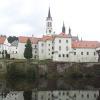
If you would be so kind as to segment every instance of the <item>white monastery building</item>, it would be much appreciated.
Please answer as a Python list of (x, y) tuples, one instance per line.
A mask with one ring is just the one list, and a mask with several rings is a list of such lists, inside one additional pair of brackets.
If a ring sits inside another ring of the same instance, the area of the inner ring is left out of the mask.
[(0, 39), (0, 58), (5, 58), (5, 53), (7, 53), (5, 52), (10, 53), (10, 45), (12, 44), (8, 43), (7, 37), (6, 39), (6, 36), (2, 36), (1, 34)]
[[(33, 59), (41, 60), (50, 59), (54, 61), (61, 62), (98, 62), (100, 58), (100, 56), (98, 52), (96, 51), (100, 50), (100, 42), (98, 41), (89, 41), (79, 40), (78, 36), (74, 36), (71, 34), (71, 30), (69, 27), (69, 31), (67, 35), (66, 33), (66, 29), (64, 23), (63, 24), (62, 28), (62, 32), (58, 34), (56, 34), (53, 32), (52, 23), (52, 19), (50, 11), (50, 9), (49, 7), (48, 16), (46, 19), (46, 34), (44, 35), (40, 38), (34, 37), (35, 36), (30, 37), (20, 36), (18, 37), (18, 41), (14, 41), (10, 46), (9, 44), (9, 48), (7, 48), (8, 46), (6, 48), (10, 54), (10, 58), (21, 59), (25, 59), (23, 53), (24, 55), (25, 45), (28, 39), (30, 39), (32, 44), (33, 52)], [(5, 40), (1, 40), (1, 36), (0, 38), (0, 47), (5, 48), (4, 47), (5, 43)], [(3, 51), (0, 48), (1, 52)], [(7, 41), (6, 39), (6, 43), (7, 45)], [(3, 47), (2, 46), (3, 44)]]

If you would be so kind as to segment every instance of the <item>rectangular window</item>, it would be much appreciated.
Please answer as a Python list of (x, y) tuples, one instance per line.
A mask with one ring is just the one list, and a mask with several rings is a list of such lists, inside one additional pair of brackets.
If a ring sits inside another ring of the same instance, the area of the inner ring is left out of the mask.
[(76, 98), (76, 94), (74, 94), (75, 99)]
[(87, 55), (89, 55), (89, 52), (87, 52)]
[(50, 51), (50, 49), (47, 50)]
[(67, 59), (69, 56), (67, 53), (66, 55)]
[(51, 45), (49, 44), (48, 44), (49, 46)]
[(81, 55), (83, 55), (83, 52), (81, 52)]
[(96, 52), (94, 52), (94, 57), (96, 54)]
[(87, 94), (87, 98), (89, 98), (89, 94)]
[(36, 48), (37, 48), (36, 44), (35, 47)]
[(61, 46), (59, 46), (59, 50), (61, 51)]
[(48, 28), (49, 26), (49, 21), (48, 23)]
[(66, 48), (66, 51), (68, 51), (68, 45)]
[(61, 95), (61, 92), (59, 92), (59, 95)]
[(0, 69), (2, 69), (2, 64), (0, 64)]
[(76, 52), (74, 52), (74, 55), (76, 55)]
[(82, 93), (81, 97), (83, 98), (84, 96)]
[(66, 94), (68, 97), (69, 93), (69, 92), (67, 92)]
[(65, 95), (65, 92), (63, 92), (63, 95)]
[(45, 51), (41, 50), (41, 54), (42, 53)]
[(96, 98), (96, 94), (94, 94), (94, 98)]
[(64, 57), (65, 57), (64, 53), (63, 56)]
[(43, 47), (44, 45), (42, 42), (41, 46)]
[(61, 57), (61, 54), (59, 54), (59, 57)]
[(36, 55), (35, 54), (34, 59), (36, 59)]
[(41, 96), (41, 100), (45, 99), (43, 98), (45, 97)]
[(68, 43), (68, 40), (66, 40), (66, 43)]
[(61, 40), (59, 40), (59, 43), (61, 43)]

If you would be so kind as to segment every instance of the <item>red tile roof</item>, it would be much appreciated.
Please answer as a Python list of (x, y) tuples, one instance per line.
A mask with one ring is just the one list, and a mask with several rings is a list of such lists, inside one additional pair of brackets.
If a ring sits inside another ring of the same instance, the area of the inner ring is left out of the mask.
[(52, 41), (54, 38), (53, 36), (43, 35), (42, 39), (43, 41), (50, 40)]
[(100, 42), (96, 41), (75, 41), (73, 42), (72, 43), (72, 48), (96, 48), (100, 46)]
[(41, 41), (45, 41), (49, 40), (53, 41), (56, 37), (63, 38), (67, 38), (68, 36), (68, 35), (64, 33), (61, 33), (57, 35), (56, 34), (54, 35), (43, 35), (43, 37), (39, 40)]
[(65, 33), (62, 32), (58, 35), (56, 36), (63, 38), (67, 38), (69, 36)]
[(20, 36), (19, 38), (19, 42), (22, 43), (26, 43), (29, 38), (33, 44), (37, 44), (40, 39), (41, 38), (31, 37)]
[(0, 44), (3, 44), (6, 39), (6, 37), (0, 37)]
[[(59, 35), (50, 35), (52, 36), (47, 35), (43, 35), (43, 37), (42, 38), (30, 37), (20, 36), (19, 38), (19, 42), (22, 43), (26, 43), (28, 38), (30, 39), (33, 44), (37, 44), (39, 40), (40, 41), (45, 41), (49, 40), (53, 41), (55, 37), (66, 38), (67, 38), (68, 35), (64, 33), (60, 33)], [(95, 48), (100, 47), (100, 42), (96, 41), (72, 41), (72, 48)], [(1, 43), (1, 42), (0, 41), (0, 43)]]

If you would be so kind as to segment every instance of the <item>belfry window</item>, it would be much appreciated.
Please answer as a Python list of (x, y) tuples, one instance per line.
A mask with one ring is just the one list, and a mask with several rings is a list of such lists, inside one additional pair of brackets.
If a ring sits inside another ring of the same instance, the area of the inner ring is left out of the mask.
[(51, 30), (49, 30), (49, 33), (51, 33)]

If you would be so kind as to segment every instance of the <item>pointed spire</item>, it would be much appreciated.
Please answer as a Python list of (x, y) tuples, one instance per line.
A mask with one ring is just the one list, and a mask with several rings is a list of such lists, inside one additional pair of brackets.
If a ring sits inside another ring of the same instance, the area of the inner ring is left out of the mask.
[(62, 33), (66, 33), (66, 31), (65, 26), (63, 21)]
[(50, 8), (49, 6), (48, 17), (49, 18), (51, 18)]
[(69, 26), (69, 34), (71, 34), (71, 28)]
[(48, 15), (47, 20), (52, 20), (50, 9), (50, 8), (49, 6)]
[(71, 37), (72, 36), (71, 33), (71, 28), (69, 27), (68, 35)]

